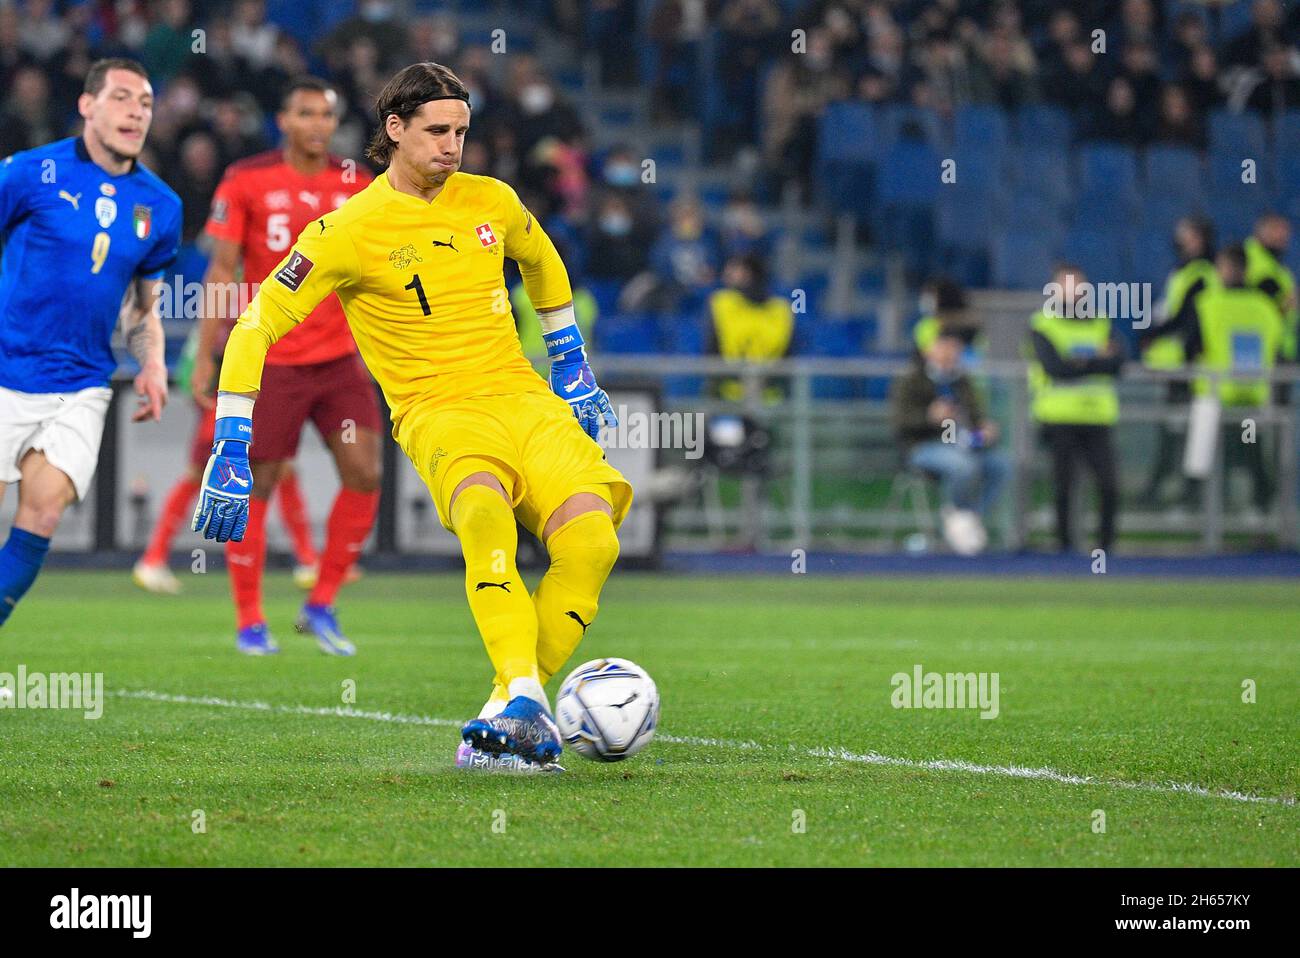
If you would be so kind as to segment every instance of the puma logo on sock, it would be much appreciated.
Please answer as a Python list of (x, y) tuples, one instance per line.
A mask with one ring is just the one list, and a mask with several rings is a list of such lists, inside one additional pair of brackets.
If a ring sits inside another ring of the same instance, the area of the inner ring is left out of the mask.
[(488, 587), (496, 587), (508, 592), (510, 591), (508, 587), (509, 583), (509, 579), (505, 582), (500, 583), (488, 582), (478, 582), (474, 591), (480, 591)]
[(579, 623), (582, 628), (582, 632), (584, 636), (590, 623), (583, 621), (575, 611), (569, 610), (565, 614)]

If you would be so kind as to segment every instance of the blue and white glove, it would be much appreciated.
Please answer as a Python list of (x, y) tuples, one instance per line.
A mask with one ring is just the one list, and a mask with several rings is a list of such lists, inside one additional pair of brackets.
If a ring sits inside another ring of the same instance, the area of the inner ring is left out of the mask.
[(215, 423), (213, 451), (203, 475), (200, 493), (191, 526), (192, 530), (218, 542), (241, 541), (247, 527), (252, 480), (248, 453), (252, 435), (252, 400), (245, 397), (221, 396), (218, 400), (217, 418)]
[[(569, 404), (582, 427), (593, 440), (597, 439), (602, 422), (611, 428), (618, 427), (618, 421), (606, 392), (597, 385), (594, 374), (587, 360), (582, 336), (575, 322), (554, 331), (544, 331), (544, 339), (551, 362), (550, 383), (552, 390)], [(572, 309), (568, 308), (567, 315), (572, 317)]]

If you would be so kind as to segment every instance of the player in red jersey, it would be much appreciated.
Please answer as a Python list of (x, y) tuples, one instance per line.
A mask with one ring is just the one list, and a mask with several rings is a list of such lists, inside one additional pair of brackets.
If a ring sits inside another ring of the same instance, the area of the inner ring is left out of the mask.
[[(290, 460), (294, 459), (303, 427), (310, 418), (335, 459), (342, 487), (331, 510), (319, 574), (294, 627), (314, 635), (323, 652), (338, 655), (353, 655), (355, 646), (340, 633), (332, 602), (371, 531), (378, 503), (380, 480), (380, 417), (374, 384), (362, 364), (337, 296), (331, 294), (294, 330), (278, 341), (268, 354), (250, 454), (253, 483), (247, 531), (242, 541), (227, 543), (227, 560), (238, 619), (237, 648), (251, 655), (279, 651), (269, 633), (261, 605), (261, 580), (265, 554), (266, 503)], [(337, 126), (337, 95), (323, 81), (303, 77), (288, 86), (277, 121), (284, 138), (282, 148), (232, 163), (216, 192), (205, 229), (215, 244), (205, 283), (232, 286), (241, 257), (246, 282), (263, 282), (304, 229), (316, 228), (323, 214), (333, 211), (369, 183), (371, 176), (352, 161), (333, 158), (327, 148)], [(220, 324), (214, 315), (202, 319), (194, 379), (207, 386), (215, 372), (211, 348)]]
[[(169, 489), (155, 522), (146, 550), (132, 569), (132, 579), (141, 588), (156, 594), (179, 594), (182, 586), (168, 566), (168, 558), (175, 535), (181, 524), (191, 517), (213, 441), (215, 417), (215, 382), (199, 383), (178, 369), (177, 378), (183, 389), (191, 386), (197, 415), (191, 440), (186, 471)], [(294, 582), (304, 589), (312, 589), (318, 579), (318, 559), (296, 473), (291, 466), (287, 466), (275, 489), (281, 519), (292, 540), (295, 557)], [(233, 322), (223, 322), (214, 356), (219, 356)]]

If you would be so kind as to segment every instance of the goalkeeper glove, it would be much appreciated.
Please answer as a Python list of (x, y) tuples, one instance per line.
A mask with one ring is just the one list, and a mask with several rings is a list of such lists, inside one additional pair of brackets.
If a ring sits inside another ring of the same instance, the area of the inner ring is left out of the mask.
[[(611, 428), (618, 427), (618, 420), (613, 410), (607, 393), (597, 385), (594, 374), (587, 360), (582, 337), (576, 322), (544, 335), (548, 356), (551, 360), (550, 383), (552, 390), (569, 404), (582, 427), (593, 440), (597, 439), (602, 422)], [(572, 318), (572, 310), (568, 309), (568, 316)]]
[(219, 542), (241, 541), (247, 526), (252, 479), (248, 453), (252, 434), (252, 400), (241, 397), (219, 396), (212, 452), (203, 476), (199, 498), (191, 525), (191, 529)]

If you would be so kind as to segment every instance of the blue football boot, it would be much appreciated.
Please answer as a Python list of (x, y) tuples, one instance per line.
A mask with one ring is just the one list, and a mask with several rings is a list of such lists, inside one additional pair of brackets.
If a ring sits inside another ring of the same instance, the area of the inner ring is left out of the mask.
[(331, 607), (309, 604), (305, 604), (295, 624), (295, 629), (300, 633), (314, 635), (321, 650), (327, 654), (338, 656), (354, 656), (356, 651), (355, 646), (342, 634), (337, 621), (335, 610)]
[(465, 743), (478, 751), (494, 754), (509, 753), (542, 765), (552, 763), (557, 760), (562, 750), (560, 735), (554, 721), (545, 708), (533, 699), (523, 695), (512, 698), (500, 714), (491, 718), (475, 718), (462, 727), (462, 738)]
[(277, 654), (280, 649), (270, 634), (265, 622), (260, 622), (240, 629), (237, 634), (237, 650), (243, 654), (261, 656)]

